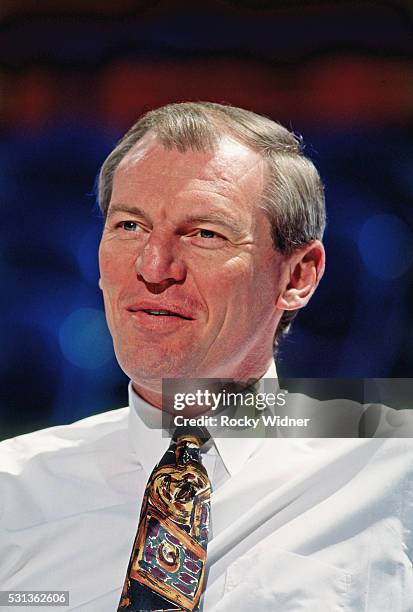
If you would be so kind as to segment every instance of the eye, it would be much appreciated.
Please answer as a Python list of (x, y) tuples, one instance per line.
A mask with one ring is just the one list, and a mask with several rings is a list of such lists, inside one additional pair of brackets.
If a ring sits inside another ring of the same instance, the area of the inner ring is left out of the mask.
[(200, 237), (209, 239), (221, 237), (213, 231), (208, 229), (200, 229), (199, 232)]
[(218, 249), (227, 246), (228, 242), (226, 238), (222, 235), (213, 230), (205, 228), (198, 228), (192, 232), (189, 236), (191, 243), (201, 248), (210, 249)]
[(120, 227), (121, 227), (126, 231), (132, 232), (136, 231), (137, 227), (138, 227), (137, 223), (133, 221), (124, 221), (120, 223)]

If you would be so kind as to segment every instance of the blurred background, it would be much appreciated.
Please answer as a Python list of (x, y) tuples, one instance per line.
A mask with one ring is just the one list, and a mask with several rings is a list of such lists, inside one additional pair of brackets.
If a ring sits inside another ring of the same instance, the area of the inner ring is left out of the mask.
[(413, 21), (412, 4), (397, 2), (218, 0), (187, 2), (124, 0), (2, 0), (0, 11), (0, 186), (1, 190), (0, 269), (1, 296), (0, 439), (50, 425), (70, 422), (88, 415), (121, 406), (127, 402), (127, 380), (115, 362), (98, 286), (97, 249), (102, 223), (95, 203), (94, 184), (98, 168), (119, 138), (142, 112), (172, 101), (207, 100), (232, 103), (273, 117), (304, 137), (307, 153), (318, 167), (326, 185), (329, 219), (325, 242), (328, 256), (326, 275), (310, 305), (298, 317), (278, 356), (278, 369), (284, 377), (413, 377), (413, 211), (411, 198), (413, 193)]

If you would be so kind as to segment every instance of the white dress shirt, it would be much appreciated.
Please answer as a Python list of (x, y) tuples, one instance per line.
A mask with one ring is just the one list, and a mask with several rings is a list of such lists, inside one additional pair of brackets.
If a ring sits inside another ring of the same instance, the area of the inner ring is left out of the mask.
[[(217, 438), (202, 455), (212, 483), (211, 537), (207, 557), (208, 576), (201, 609), (205, 612), (344, 612), (411, 612), (413, 608), (413, 439), (246, 439)], [(67, 426), (56, 427), (21, 436), (0, 443), (0, 590), (70, 590), (70, 605), (58, 609), (82, 612), (114, 612), (117, 607), (137, 526), (142, 499), (148, 476), (170, 443), (151, 423), (160, 413), (137, 396), (130, 387), (130, 407), (99, 414)]]

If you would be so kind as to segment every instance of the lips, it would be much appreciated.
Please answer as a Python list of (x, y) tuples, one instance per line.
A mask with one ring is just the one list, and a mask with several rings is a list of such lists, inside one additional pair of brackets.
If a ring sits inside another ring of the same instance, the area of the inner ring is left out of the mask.
[(179, 305), (174, 304), (141, 302), (142, 303), (133, 304), (127, 307), (127, 311), (134, 313), (144, 313), (151, 317), (174, 317), (192, 321), (194, 318), (188, 310)]

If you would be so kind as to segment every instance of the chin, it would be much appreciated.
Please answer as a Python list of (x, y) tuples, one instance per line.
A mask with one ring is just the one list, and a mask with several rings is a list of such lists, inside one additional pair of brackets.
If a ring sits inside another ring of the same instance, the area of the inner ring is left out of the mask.
[[(196, 376), (194, 369), (194, 361), (188, 358), (188, 355), (179, 355), (179, 353), (162, 352), (158, 350), (151, 350), (145, 349), (136, 354), (124, 356), (117, 353), (117, 357), (120, 367), (130, 379), (135, 381), (144, 380), (156, 380), (168, 378), (192, 378)], [(185, 357), (181, 359), (178, 357)]]

